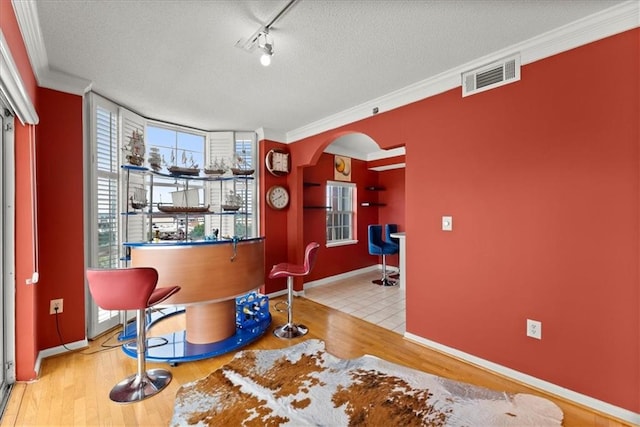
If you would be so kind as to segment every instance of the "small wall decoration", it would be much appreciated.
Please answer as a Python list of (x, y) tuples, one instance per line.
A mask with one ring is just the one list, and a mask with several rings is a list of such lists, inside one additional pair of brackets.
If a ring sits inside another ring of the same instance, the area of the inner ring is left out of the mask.
[(340, 181), (351, 181), (351, 158), (339, 155), (335, 155), (334, 162), (334, 179)]

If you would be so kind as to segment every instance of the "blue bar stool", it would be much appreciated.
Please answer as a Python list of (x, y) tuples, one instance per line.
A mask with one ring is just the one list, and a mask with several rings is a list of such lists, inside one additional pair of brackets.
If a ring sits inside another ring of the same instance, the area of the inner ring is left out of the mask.
[(368, 246), (369, 254), (374, 255), (382, 255), (382, 275), (381, 279), (374, 280), (371, 282), (383, 286), (396, 286), (398, 282), (390, 278), (387, 273), (386, 266), (386, 255), (397, 253), (398, 247), (393, 244), (389, 244), (382, 239), (382, 225), (368, 225)]

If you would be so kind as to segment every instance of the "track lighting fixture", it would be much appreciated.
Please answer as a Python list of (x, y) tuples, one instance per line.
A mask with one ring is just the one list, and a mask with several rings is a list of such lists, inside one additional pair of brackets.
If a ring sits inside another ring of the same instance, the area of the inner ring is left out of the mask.
[(262, 52), (260, 60), (261, 64), (265, 67), (271, 65), (271, 58), (274, 53), (274, 47), (273, 40), (267, 29), (259, 34), (257, 39), (258, 47)]
[(269, 31), (274, 24), (299, 0), (289, 0), (287, 4), (272, 17), (266, 24), (262, 26), (251, 36), (247, 39), (240, 39), (235, 46), (249, 52), (253, 52), (257, 46), (261, 54), (260, 61), (263, 66), (269, 66), (274, 52), (274, 43)]

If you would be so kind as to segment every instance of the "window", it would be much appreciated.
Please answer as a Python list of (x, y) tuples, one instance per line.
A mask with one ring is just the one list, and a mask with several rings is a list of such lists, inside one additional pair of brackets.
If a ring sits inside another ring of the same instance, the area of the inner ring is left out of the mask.
[[(205, 148), (206, 134), (202, 132), (188, 131), (178, 127), (151, 123), (147, 123), (145, 129), (147, 149), (148, 153), (155, 151), (160, 158), (160, 173), (168, 174), (167, 168), (173, 166), (188, 168), (205, 168)], [(153, 229), (157, 229), (163, 235), (177, 234), (180, 230), (184, 230), (190, 237), (195, 239), (204, 237), (204, 230), (198, 218), (194, 218), (185, 224), (184, 217), (172, 216), (162, 216), (156, 215), (153, 219)], [(154, 207), (160, 204), (171, 204), (173, 200), (172, 193), (183, 190), (184, 181), (155, 174), (153, 178), (153, 194), (151, 195)], [(198, 202), (203, 204), (205, 195), (204, 181), (192, 180), (188, 184), (190, 190), (198, 190)], [(148, 240), (143, 235), (140, 240)]]
[(355, 212), (354, 208), (355, 192), (355, 184), (351, 183), (347, 183), (328, 181), (326, 188), (326, 205), (330, 207), (327, 212), (326, 225), (327, 223), (327, 245), (335, 245), (355, 242), (354, 232), (354, 224)]

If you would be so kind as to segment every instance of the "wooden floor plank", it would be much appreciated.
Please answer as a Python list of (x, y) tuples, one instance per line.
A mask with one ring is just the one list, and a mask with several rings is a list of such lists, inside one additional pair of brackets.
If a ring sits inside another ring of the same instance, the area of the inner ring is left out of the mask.
[[(0, 426), (53, 425), (125, 425), (129, 426), (168, 425), (172, 415), (174, 397), (180, 386), (205, 376), (229, 361), (234, 354), (228, 354), (206, 360), (183, 363), (173, 368), (166, 364), (148, 363), (148, 368), (160, 367), (171, 370), (173, 377), (171, 384), (158, 395), (139, 403), (123, 405), (111, 402), (108, 397), (111, 387), (136, 370), (136, 361), (126, 356), (119, 348), (102, 351), (103, 338), (90, 342), (89, 348), (45, 359), (42, 363), (40, 379), (31, 383), (18, 383), (14, 387)], [(294, 320), (311, 328), (306, 337), (290, 340), (277, 339), (272, 333), (274, 327), (285, 322), (287, 315), (273, 311), (273, 303), (283, 297), (271, 301), (273, 321), (268, 333), (244, 349), (271, 349), (287, 347), (309, 338), (324, 339), (328, 351), (338, 357), (353, 358), (369, 354), (400, 364), (437, 375), (497, 390), (532, 393), (553, 400), (564, 412), (564, 426), (592, 426), (617, 427), (630, 425), (593, 412), (580, 406), (546, 394), (424, 347), (406, 339), (401, 335), (336, 310), (302, 298), (296, 298), (294, 304)], [(183, 316), (175, 316), (153, 328), (150, 335), (161, 335), (184, 327)], [(50, 404), (61, 396), (65, 401), (59, 406)]]

